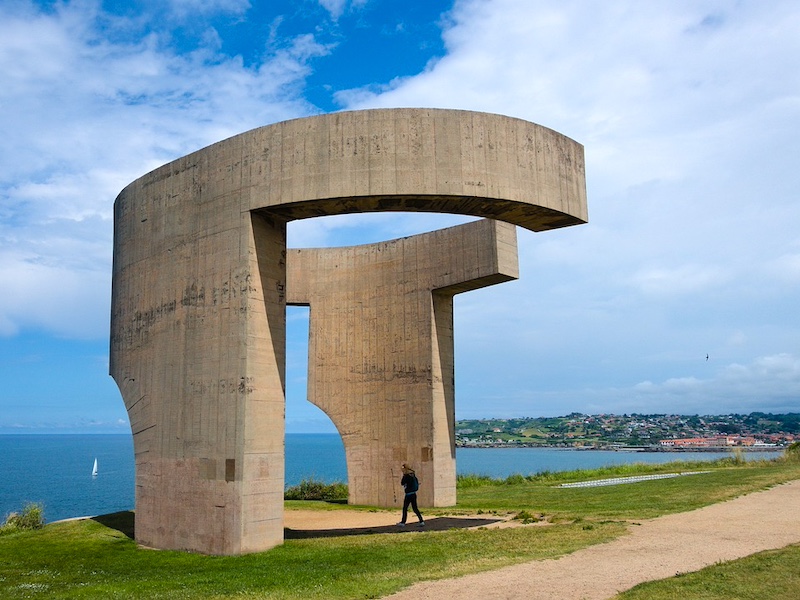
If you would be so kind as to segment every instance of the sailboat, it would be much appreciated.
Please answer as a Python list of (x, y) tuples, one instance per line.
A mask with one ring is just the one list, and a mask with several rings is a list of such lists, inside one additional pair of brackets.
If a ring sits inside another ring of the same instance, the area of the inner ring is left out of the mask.
[(98, 475), (98, 463), (96, 458), (95, 458), (92, 472), (92, 476), (95, 477)]

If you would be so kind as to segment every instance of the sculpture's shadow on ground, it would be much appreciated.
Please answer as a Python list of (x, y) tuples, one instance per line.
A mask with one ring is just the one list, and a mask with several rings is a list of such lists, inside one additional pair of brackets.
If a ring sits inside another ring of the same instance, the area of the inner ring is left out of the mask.
[(131, 539), (134, 539), (135, 525), (135, 515), (133, 511), (123, 511), (94, 517), (93, 516), (92, 520), (112, 529), (119, 531)]
[(426, 531), (437, 531), (483, 527), (500, 522), (503, 519), (442, 517), (437, 517), (425, 520), (425, 526), (421, 527), (415, 522), (410, 522), (404, 527), (394, 525), (353, 528), (308, 530), (284, 528), (284, 539), (302, 539), (382, 534), (395, 534)]
[[(427, 520), (424, 527), (419, 527), (416, 522), (410, 522), (404, 527), (394, 525), (363, 527), (358, 528), (322, 529), (309, 530), (284, 528), (284, 539), (304, 539), (382, 534), (395, 534), (426, 531), (438, 531), (484, 527), (500, 522), (502, 519), (492, 518), (483, 518), (435, 517)], [(93, 517), (92, 520), (109, 528), (119, 531), (129, 538), (134, 540), (135, 524), (135, 514), (132, 510), (119, 512)]]

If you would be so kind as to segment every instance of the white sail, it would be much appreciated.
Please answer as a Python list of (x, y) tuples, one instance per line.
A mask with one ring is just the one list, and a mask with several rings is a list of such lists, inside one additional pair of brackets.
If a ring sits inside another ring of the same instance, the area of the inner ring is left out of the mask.
[(93, 477), (97, 476), (98, 472), (98, 466), (97, 459), (95, 458), (93, 467), (92, 474)]

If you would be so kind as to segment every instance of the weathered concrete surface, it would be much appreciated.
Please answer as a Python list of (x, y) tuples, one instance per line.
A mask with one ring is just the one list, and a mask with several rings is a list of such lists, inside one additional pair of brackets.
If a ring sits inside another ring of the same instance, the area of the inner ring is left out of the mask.
[(401, 462), (413, 465), (422, 484), (418, 496), (422, 506), (450, 506), (456, 503), (453, 294), (514, 279), (518, 276), (516, 227), (493, 220), (482, 220), (434, 232), (376, 244), (342, 248), (290, 249), (287, 256), (287, 304), (310, 305), (308, 399), (327, 413), (343, 438), (348, 470), (350, 504), (397, 506)]
[(587, 221), (583, 152), (581, 145), (547, 128), (509, 117), (462, 111), (418, 109), (388, 109), (326, 115), (284, 122), (247, 132), (171, 162), (129, 184), (116, 199), (110, 371), (120, 389), (131, 420), (137, 469), (136, 478), (137, 541), (148, 546), (230, 554), (262, 550), (281, 542), (283, 533), (286, 221), (320, 215), (389, 210), (452, 212), (492, 218), (540, 231)]

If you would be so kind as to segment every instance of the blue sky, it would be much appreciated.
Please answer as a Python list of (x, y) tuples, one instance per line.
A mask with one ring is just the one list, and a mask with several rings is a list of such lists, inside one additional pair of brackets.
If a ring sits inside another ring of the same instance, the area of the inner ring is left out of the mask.
[[(282, 120), (338, 110), (415, 106), (478, 110), (520, 117), (555, 129), (585, 145), (590, 223), (539, 235), (519, 229), (520, 280), (455, 297), (457, 418), (557, 415), (574, 411), (699, 413), (800, 411), (800, 29), (800, 6), (793, 0), (675, 0), (667, 3), (632, 0), (475, 0), (400, 2), (389, 0), (178, 0), (38, 2), (2, 0), (0, 16), (0, 432), (127, 432), (127, 417), (119, 393), (107, 373), (113, 200), (126, 184), (163, 163), (237, 133)], [(406, 214), (322, 218), (290, 224), (290, 245), (297, 247), (367, 243), (427, 231), (465, 221), (460, 216)], [(306, 318), (300, 308), (289, 311), (287, 431), (333, 430), (326, 417), (304, 400)]]

